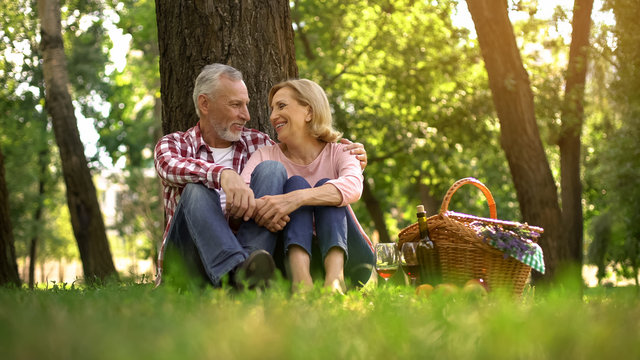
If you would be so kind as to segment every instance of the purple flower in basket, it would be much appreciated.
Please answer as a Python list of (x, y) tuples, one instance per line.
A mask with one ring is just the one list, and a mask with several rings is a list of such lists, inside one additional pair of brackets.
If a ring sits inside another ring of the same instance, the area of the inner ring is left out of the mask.
[(528, 229), (520, 227), (508, 228), (504, 228), (498, 225), (489, 225), (474, 221), (471, 225), (486, 243), (502, 251), (505, 259), (510, 256), (520, 259), (526, 255), (533, 255), (536, 251), (530, 238), (539, 236), (539, 234)]

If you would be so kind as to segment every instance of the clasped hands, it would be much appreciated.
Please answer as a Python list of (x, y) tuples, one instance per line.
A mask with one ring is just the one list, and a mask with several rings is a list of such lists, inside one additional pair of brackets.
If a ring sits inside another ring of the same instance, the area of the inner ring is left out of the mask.
[(226, 211), (229, 216), (235, 218), (241, 218), (245, 221), (252, 219), (260, 226), (267, 228), (270, 232), (277, 232), (282, 230), (290, 220), (288, 214), (295, 210), (297, 206), (287, 199), (291, 198), (285, 195), (265, 196), (256, 200), (252, 190), (244, 181), (241, 176), (231, 169), (222, 171), (221, 178), (221, 186), (225, 192), (226, 196)]

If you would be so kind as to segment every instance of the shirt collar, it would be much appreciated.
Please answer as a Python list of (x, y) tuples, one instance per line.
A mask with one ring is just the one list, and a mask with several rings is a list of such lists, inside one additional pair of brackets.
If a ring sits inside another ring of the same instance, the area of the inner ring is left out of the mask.
[(208, 148), (208, 146), (204, 140), (202, 136), (202, 134), (200, 126), (200, 121), (198, 121), (198, 122), (189, 132), (189, 136), (191, 139), (193, 143), (196, 150), (200, 150), (200, 148), (204, 146), (204, 147)]

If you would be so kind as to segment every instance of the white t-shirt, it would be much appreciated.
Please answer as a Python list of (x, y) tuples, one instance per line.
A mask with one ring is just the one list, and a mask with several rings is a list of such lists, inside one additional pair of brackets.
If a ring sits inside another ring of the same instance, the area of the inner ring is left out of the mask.
[[(233, 168), (233, 146), (230, 146), (226, 148), (211, 148), (214, 158), (216, 164), (221, 165), (228, 167)], [(216, 190), (219, 194), (220, 198), (220, 202), (222, 207), (223, 213), (226, 213), (226, 195), (222, 188), (220, 190)]]

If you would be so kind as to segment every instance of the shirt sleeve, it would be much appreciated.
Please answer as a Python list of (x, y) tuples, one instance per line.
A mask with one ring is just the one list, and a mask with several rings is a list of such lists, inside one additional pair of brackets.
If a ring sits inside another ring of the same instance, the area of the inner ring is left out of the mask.
[(344, 144), (338, 144), (334, 153), (336, 161), (335, 165), (339, 178), (327, 181), (338, 189), (342, 196), (342, 203), (338, 206), (345, 206), (359, 200), (363, 190), (363, 177), (359, 161), (356, 157), (348, 152), (343, 151)]
[(169, 134), (161, 139), (155, 147), (155, 168), (164, 185), (178, 187), (182, 187), (189, 183), (201, 183), (209, 188), (216, 189), (220, 189), (220, 175), (223, 170), (232, 168), (219, 165), (202, 160), (189, 157), (187, 153), (187, 145), (182, 142), (174, 134)]

